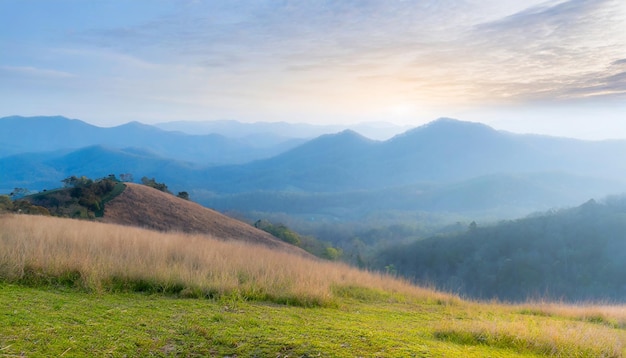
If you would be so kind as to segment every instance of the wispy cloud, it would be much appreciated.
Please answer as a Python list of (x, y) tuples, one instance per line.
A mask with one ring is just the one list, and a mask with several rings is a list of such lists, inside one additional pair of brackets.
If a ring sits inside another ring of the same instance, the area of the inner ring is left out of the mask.
[(75, 77), (75, 75), (71, 73), (63, 71), (48, 69), (39, 68), (28, 66), (0, 66), (0, 72), (2, 72), (6, 75), (11, 75), (22, 76), (32, 78), (55, 79), (65, 79)]
[[(467, 39), (468, 46), (463, 46), (474, 55), (468, 65), (479, 70), (480, 77), (488, 79), (493, 88), (517, 99), (535, 99), (538, 95), (549, 100), (551, 96), (558, 98), (574, 96), (583, 88), (592, 89), (587, 85), (592, 78), (609, 80), (614, 74), (615, 68), (611, 64), (621, 59), (626, 49), (626, 4), (618, 0), (601, 0), (597, 1), (572, 0), (541, 6), (537, 6), (499, 20), (477, 26)], [(496, 96), (499, 94), (487, 88), (487, 96)]]
[(266, 86), (272, 78), (281, 80), (286, 87), (314, 86), (311, 76), (319, 82), (336, 82), (338, 87), (354, 85), (362, 91), (364, 83), (379, 86), (382, 77), (397, 84), (387, 86), (392, 93), (411, 93), (420, 100), (428, 99), (429, 94), (446, 101), (445, 93), (451, 93), (459, 101), (533, 100), (576, 96), (597, 87), (589, 85), (590, 77), (605, 80), (607, 86), (621, 86), (610, 64), (621, 59), (626, 48), (626, 7), (621, 0), (580, 0), (537, 2), (510, 15), (501, 9), (500, 13), (481, 12), (478, 4), (467, 1), (448, 0), (444, 1), (353, 1), (331, 2), (305, 1), (296, 3), (268, 1), (248, 2), (239, 1), (187, 4), (176, 13), (135, 27), (100, 30), (88, 33), (87, 40), (139, 56), (151, 56), (165, 62), (204, 67), (210, 71), (227, 72), (229, 76), (221, 76), (227, 87), (229, 78), (236, 83), (239, 76), (269, 77), (261, 83)]

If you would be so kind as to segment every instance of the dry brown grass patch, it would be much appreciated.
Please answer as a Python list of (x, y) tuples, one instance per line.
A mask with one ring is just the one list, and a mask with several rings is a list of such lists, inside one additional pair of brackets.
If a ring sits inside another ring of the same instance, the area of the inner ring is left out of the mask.
[(438, 302), (452, 302), (458, 299), (453, 296), (414, 286), (404, 281), (380, 274), (366, 272), (341, 264), (317, 260), (242, 242), (217, 240), (203, 235), (164, 233), (116, 225), (56, 218), (16, 215), (0, 217), (0, 278), (6, 281), (36, 285), (47, 284), (63, 284), (96, 291), (123, 290), (171, 293), (188, 297), (220, 297), (231, 295), (244, 298), (302, 305), (318, 305), (331, 304), (339, 288), (362, 288), (375, 292), (385, 292), (391, 299), (395, 296), (411, 297)]

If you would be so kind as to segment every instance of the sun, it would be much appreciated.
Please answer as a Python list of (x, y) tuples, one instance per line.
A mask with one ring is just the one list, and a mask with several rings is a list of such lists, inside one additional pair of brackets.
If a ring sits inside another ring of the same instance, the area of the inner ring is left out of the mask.
[(399, 103), (401, 104), (396, 104), (389, 107), (389, 112), (393, 115), (399, 117), (407, 117), (415, 114), (416, 110), (415, 106), (413, 104), (407, 103)]

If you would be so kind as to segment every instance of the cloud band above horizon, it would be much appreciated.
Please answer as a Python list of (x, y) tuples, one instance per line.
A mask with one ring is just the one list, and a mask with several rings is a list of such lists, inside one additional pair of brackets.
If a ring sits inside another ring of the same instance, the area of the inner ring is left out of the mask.
[[(586, 112), (605, 117), (622, 107), (626, 94), (626, 3), (620, 0), (516, 1), (445, 0), (441, 1), (192, 1), (136, 2), (97, 1), (84, 3), (67, 0), (50, 2), (12, 1), (0, 3), (0, 93), (4, 114), (61, 114), (104, 122), (139, 120), (147, 122), (181, 119), (287, 120), (330, 123), (381, 120), (418, 124), (446, 115), (503, 124), (522, 123), (518, 113), (529, 113), (528, 128), (565, 126), (562, 117)], [(540, 115), (561, 108), (559, 119)], [(536, 118), (555, 121), (547, 126)]]

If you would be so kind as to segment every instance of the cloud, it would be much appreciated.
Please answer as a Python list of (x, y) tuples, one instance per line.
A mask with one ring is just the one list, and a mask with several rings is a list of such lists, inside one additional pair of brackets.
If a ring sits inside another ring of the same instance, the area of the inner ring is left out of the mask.
[(528, 99), (575, 96), (589, 91), (593, 88), (588, 85), (592, 78), (603, 78), (611, 83), (614, 69), (610, 65), (620, 61), (626, 48), (626, 7), (621, 0), (601, 0), (597, 1), (571, 0), (531, 8), (494, 22), (478, 25), (468, 39), (467, 51), (476, 54), (469, 60), (469, 65), (482, 69), (481, 77), (490, 79), (489, 83), (492, 89), (486, 88), (489, 95), (498, 95), (492, 90), (504, 91), (521, 100)]
[(6, 75), (10, 75), (33, 78), (52, 79), (64, 79), (76, 77), (71, 73), (57, 70), (45, 69), (27, 66), (0, 66), (0, 71), (4, 72)]
[(96, 46), (114, 60), (92, 62), (117, 81), (115, 87), (134, 94), (175, 103), (195, 102), (217, 107), (273, 109), (300, 108), (307, 111), (324, 107), (328, 112), (359, 111), (364, 113), (407, 103), (419, 103), (421, 107), (442, 108), (570, 99), (619, 93), (622, 83), (619, 70), (610, 68), (612, 63), (622, 60), (626, 45), (622, 29), (626, 20), (620, 0), (529, 1), (525, 2), (495, 0), (361, 1), (233, 1), (220, 1), (179, 3), (175, 11), (131, 26), (92, 29), (73, 36), (84, 50)]
[[(72, 13), (65, 14), (62, 30), (48, 36), (66, 36), (28, 54), (33, 60), (3, 64), (19, 63), (23, 66), (0, 68), (4, 73), (23, 76), (45, 76), (68, 79), (67, 67), (80, 79), (77, 89), (90, 85), (97, 94), (123, 97), (130, 107), (134, 103), (149, 103), (185, 113), (189, 104), (205, 110), (215, 108), (232, 116), (254, 113), (260, 119), (284, 112), (296, 117), (298, 111), (368, 115), (381, 109), (409, 105), (416, 108), (449, 111), (459, 108), (518, 103), (530, 103), (620, 96), (624, 89), (626, 38), (626, 4), (621, 0), (530, 0), (521, 2), (514, 0), (354, 0), (336, 1), (216, 0), (163, 3), (146, 14), (140, 10), (152, 2), (135, 5), (136, 17), (129, 11), (119, 20), (100, 19), (90, 27), (84, 19), (79, 27), (73, 29)], [(127, 6), (107, 2), (97, 11), (109, 11), (108, 16)], [(57, 17), (45, 15), (45, 21), (59, 21)], [(440, 111), (436, 116), (452, 114)], [(62, 87), (69, 81), (58, 81)]]

